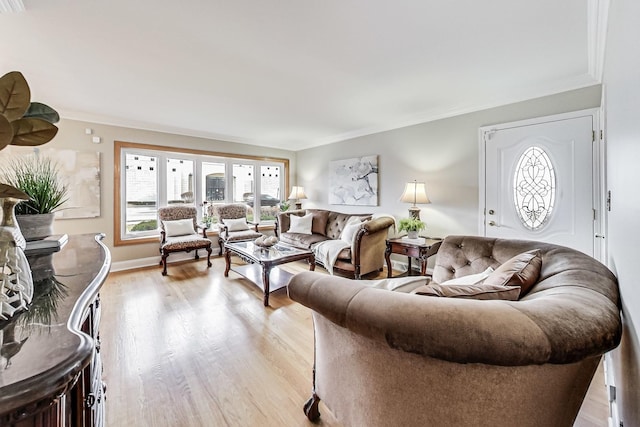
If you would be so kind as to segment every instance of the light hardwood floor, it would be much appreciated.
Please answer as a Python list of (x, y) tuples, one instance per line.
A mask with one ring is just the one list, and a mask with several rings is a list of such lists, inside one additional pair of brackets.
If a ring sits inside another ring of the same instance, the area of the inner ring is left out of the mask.
[[(310, 311), (287, 298), (285, 288), (270, 295), (270, 307), (263, 307), (261, 292), (257, 287), (233, 272), (224, 278), (224, 258), (213, 258), (213, 268), (207, 269), (205, 260), (169, 264), (168, 276), (162, 276), (160, 268), (149, 268), (110, 274), (102, 290), (101, 350), (107, 387), (107, 425), (111, 427), (130, 426), (172, 427), (177, 426), (341, 426), (321, 403), (320, 409), (322, 416), (319, 424), (311, 424), (303, 414), (302, 405), (310, 395), (313, 352), (313, 332)], [(607, 401), (601, 369), (597, 374), (575, 426), (586, 427), (603, 427), (607, 425)], [(307, 270), (306, 262), (295, 262), (283, 267), (293, 272)]]

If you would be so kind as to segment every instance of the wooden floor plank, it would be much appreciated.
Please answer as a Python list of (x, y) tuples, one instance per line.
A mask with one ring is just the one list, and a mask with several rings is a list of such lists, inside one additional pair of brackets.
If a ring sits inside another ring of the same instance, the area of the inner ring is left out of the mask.
[[(317, 424), (310, 423), (303, 414), (302, 405), (310, 395), (313, 357), (313, 330), (310, 310), (288, 299), (285, 289), (270, 294), (270, 307), (263, 307), (261, 290), (233, 271), (224, 278), (224, 258), (213, 258), (213, 268), (206, 269), (206, 263), (189, 261), (168, 265), (168, 276), (162, 276), (160, 268), (148, 268), (110, 274), (102, 291), (101, 352), (104, 364), (104, 377), (107, 384), (107, 426), (195, 427), (204, 426), (341, 426), (321, 403), (321, 421)], [(602, 372), (598, 371), (575, 426), (584, 427), (606, 427), (607, 402)], [(301, 261), (282, 266), (292, 273), (308, 270), (307, 262)], [(375, 277), (386, 278), (386, 271)]]

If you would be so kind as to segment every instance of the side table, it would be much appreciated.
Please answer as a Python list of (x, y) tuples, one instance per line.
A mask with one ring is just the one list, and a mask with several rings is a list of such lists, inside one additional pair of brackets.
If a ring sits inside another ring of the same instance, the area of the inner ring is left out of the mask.
[(391, 253), (408, 256), (408, 275), (410, 275), (412, 270), (411, 265), (411, 257), (419, 259), (421, 263), (421, 275), (426, 275), (427, 262), (428, 258), (437, 253), (443, 239), (438, 238), (431, 238), (428, 237), (424, 238), (411, 239), (405, 238), (396, 238), (386, 240), (386, 244), (385, 257), (387, 266), (388, 278), (392, 278), (392, 269), (390, 257)]

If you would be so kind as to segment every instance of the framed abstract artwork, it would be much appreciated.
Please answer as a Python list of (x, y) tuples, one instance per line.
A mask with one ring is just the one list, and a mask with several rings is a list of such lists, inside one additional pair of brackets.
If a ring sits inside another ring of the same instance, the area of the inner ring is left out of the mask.
[(334, 205), (378, 206), (378, 156), (374, 155), (334, 161), (331, 161), (329, 165), (329, 204)]
[(100, 153), (93, 151), (80, 151), (69, 149), (61, 149), (45, 147), (31, 147), (9, 146), (4, 149), (0, 158), (0, 171), (10, 162), (14, 156), (41, 156), (51, 159), (56, 165), (64, 178), (64, 183), (68, 188), (67, 200), (55, 214), (55, 219), (93, 218), (101, 216), (101, 188)]

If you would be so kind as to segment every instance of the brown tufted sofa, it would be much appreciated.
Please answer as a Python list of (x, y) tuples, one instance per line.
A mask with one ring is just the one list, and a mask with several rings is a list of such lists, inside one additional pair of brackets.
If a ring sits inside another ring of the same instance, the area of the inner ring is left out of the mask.
[[(342, 231), (349, 220), (354, 217), (362, 218), (362, 223), (350, 247), (341, 251), (333, 268), (352, 276), (356, 279), (360, 279), (362, 275), (382, 270), (384, 263), (384, 256), (389, 228), (394, 225), (394, 220), (390, 217), (384, 217), (372, 219), (370, 214), (349, 214), (319, 209), (311, 209), (309, 210), (295, 210), (282, 212), (277, 215), (275, 231), (281, 241), (301, 248), (310, 249), (319, 242), (330, 239), (339, 239)], [(303, 216), (308, 213), (313, 213), (312, 234), (289, 233), (291, 215)]]
[[(314, 391), (304, 410), (312, 420), (319, 416), (317, 406), (320, 398), (345, 426), (572, 426), (602, 354), (616, 347), (622, 337), (616, 276), (595, 259), (569, 248), (539, 242), (496, 239), (466, 236), (449, 236), (443, 242), (436, 257), (433, 280), (439, 283), (501, 265), (513, 256), (532, 249), (539, 249), (542, 256), (540, 275), (533, 287), (517, 301), (440, 298), (379, 289), (380, 281), (351, 281), (310, 272), (296, 274), (289, 284), (289, 297), (313, 310), (315, 340)], [(387, 279), (387, 284), (403, 279)]]

